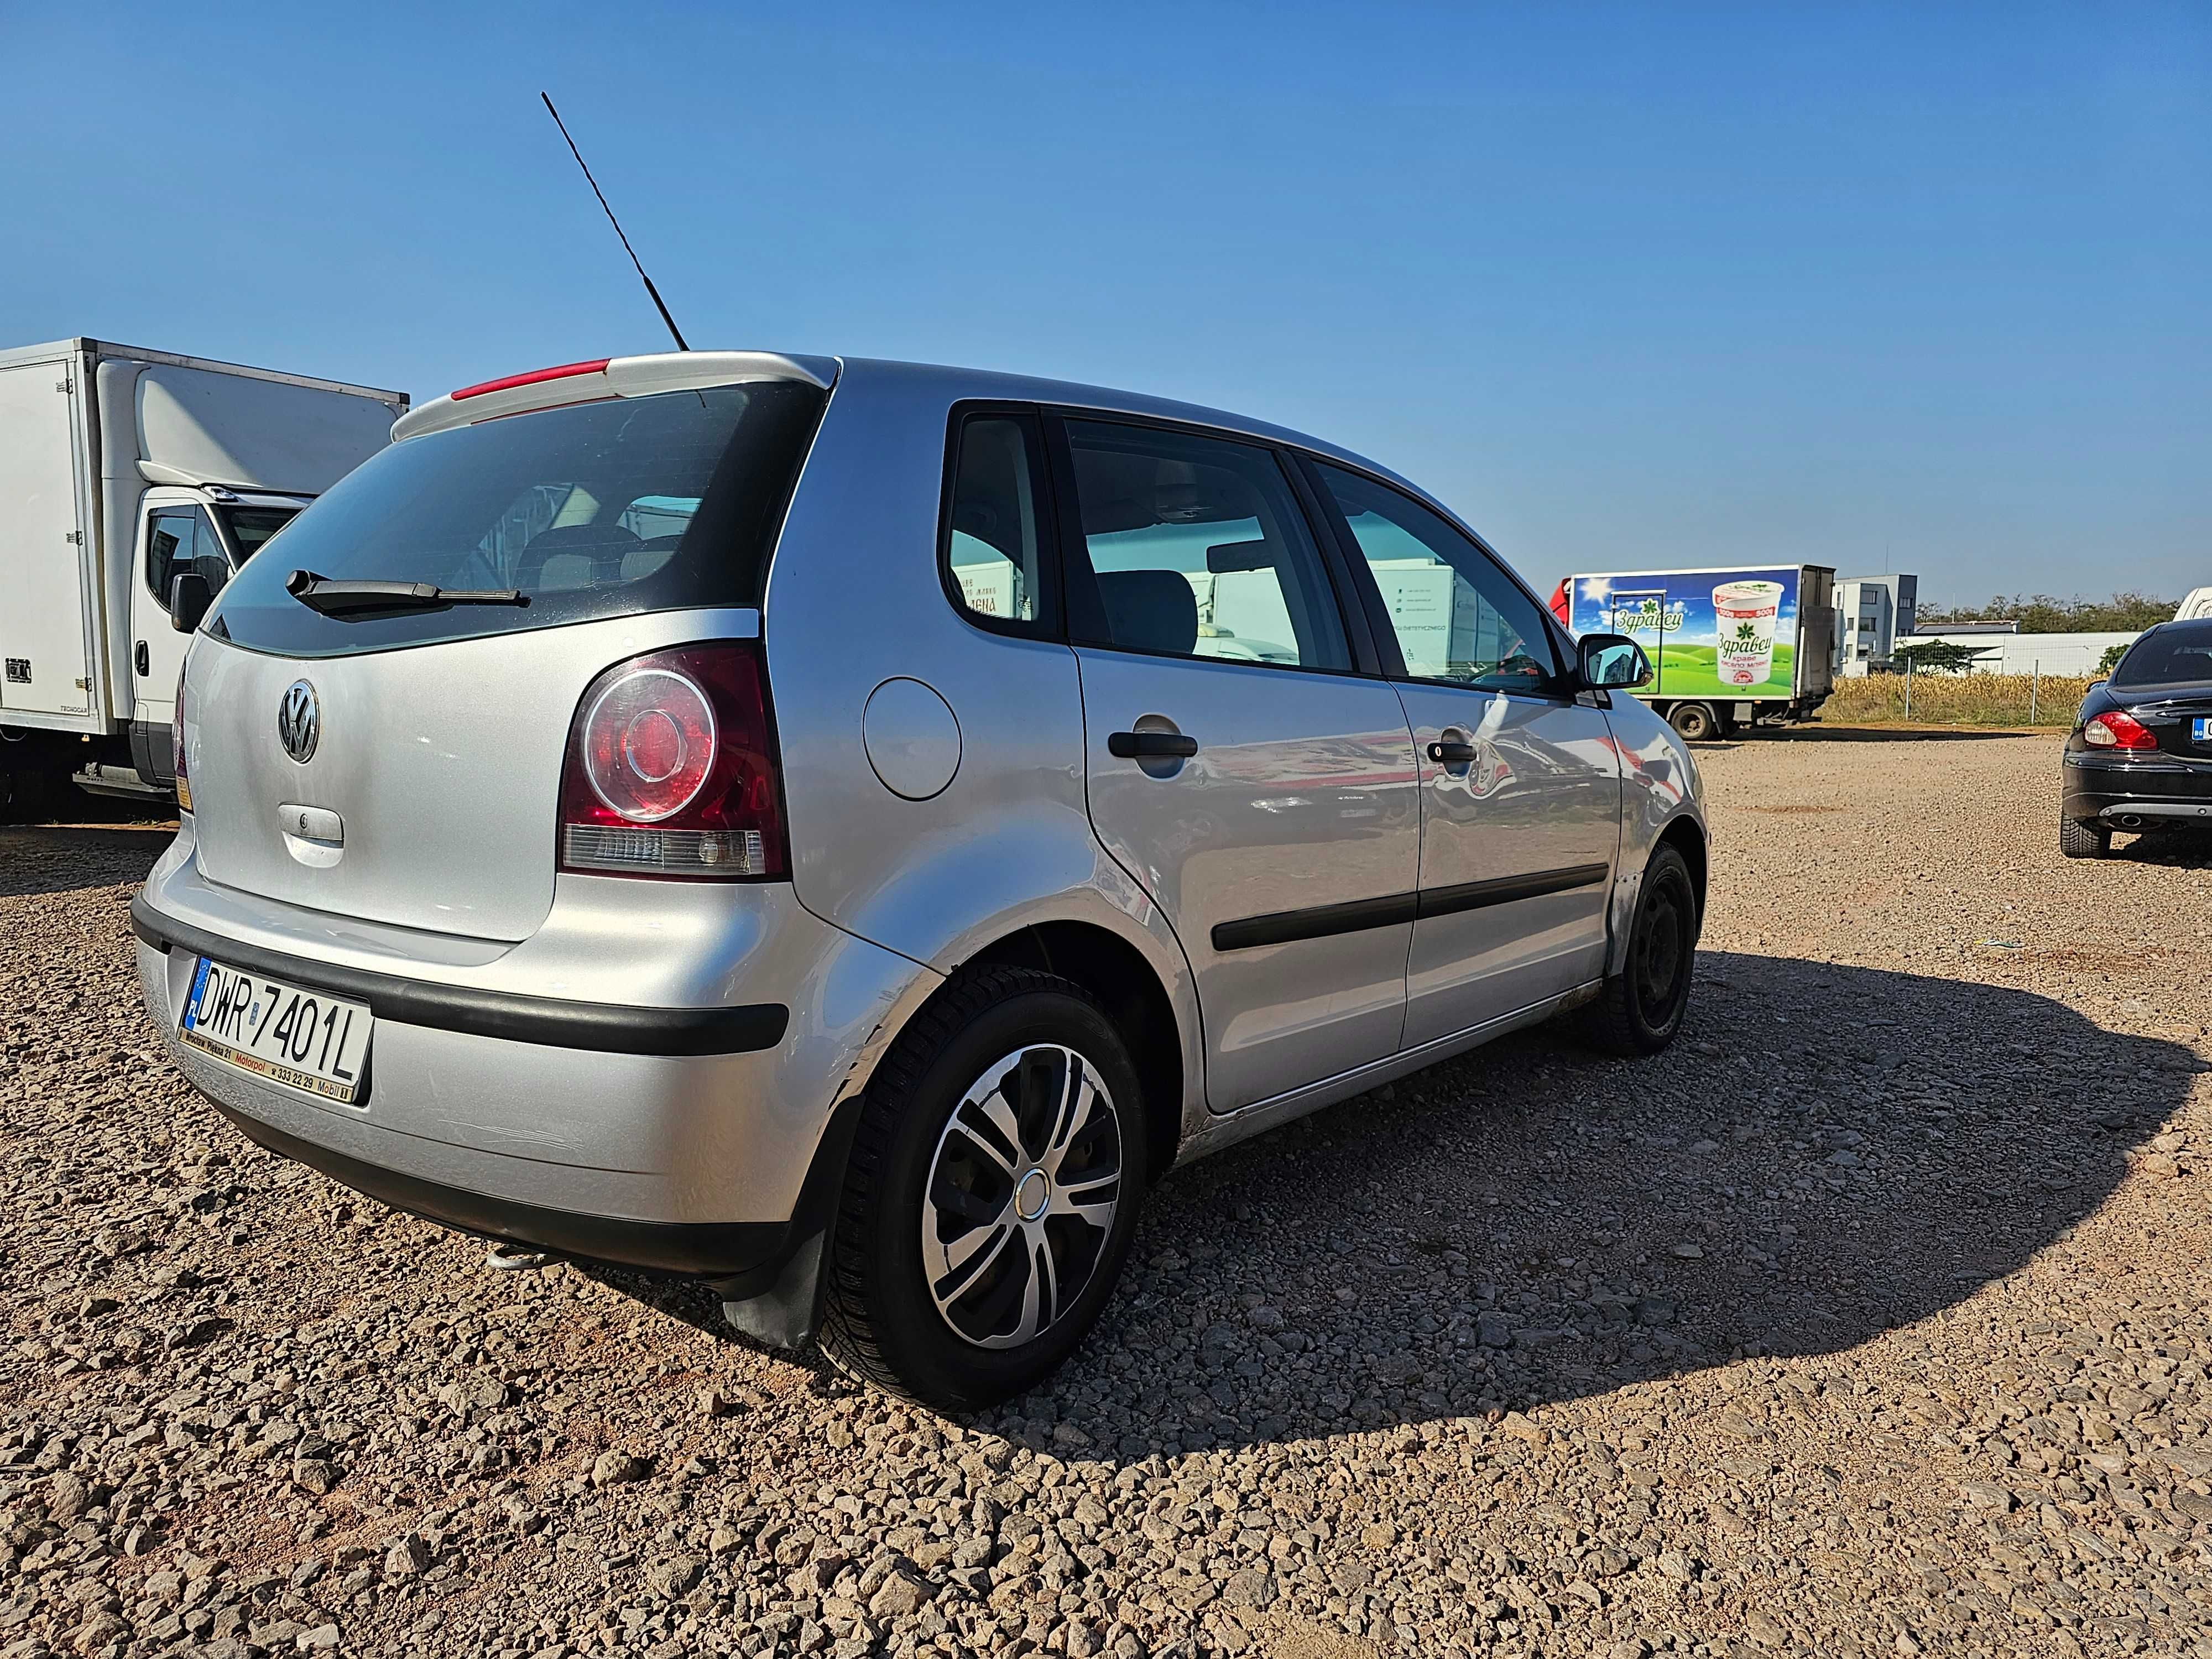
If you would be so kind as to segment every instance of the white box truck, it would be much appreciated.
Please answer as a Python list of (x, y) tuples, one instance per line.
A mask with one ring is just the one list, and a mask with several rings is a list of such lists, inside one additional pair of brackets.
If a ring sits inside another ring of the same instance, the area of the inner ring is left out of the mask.
[(66, 781), (102, 793), (165, 797), (173, 787), (170, 726), (187, 635), (173, 628), (168, 607), (176, 576), (196, 574), (213, 590), (308, 501), (388, 442), (392, 423), (410, 407), (407, 394), (81, 338), (0, 351), (0, 812), (52, 797)]

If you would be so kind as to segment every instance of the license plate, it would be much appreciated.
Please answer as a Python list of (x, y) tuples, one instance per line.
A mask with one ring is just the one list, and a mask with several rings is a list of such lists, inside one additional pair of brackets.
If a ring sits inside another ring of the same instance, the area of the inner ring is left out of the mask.
[(234, 1067), (325, 1098), (351, 1104), (358, 1091), (374, 1021), (368, 1007), (227, 966), (199, 957), (179, 1020), (179, 1040)]
[(2200, 717), (2192, 718), (2191, 727), (2192, 741), (2200, 744), (2212, 744), (2212, 717)]

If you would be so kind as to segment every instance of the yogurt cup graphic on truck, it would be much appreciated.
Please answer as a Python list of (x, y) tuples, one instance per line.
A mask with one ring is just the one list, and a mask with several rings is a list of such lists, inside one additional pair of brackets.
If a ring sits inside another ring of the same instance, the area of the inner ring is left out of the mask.
[(1563, 618), (1572, 633), (1619, 632), (1642, 643), (1655, 665), (1655, 683), (1641, 695), (1667, 698), (1789, 696), (1794, 684), (1800, 594), (1800, 567), (1752, 568), (1577, 576), (1565, 583), (1568, 612)]
[(1716, 624), (1716, 667), (1718, 682), (1723, 687), (1747, 688), (1766, 684), (1772, 677), (1776, 632), (1780, 604), (1785, 590), (1779, 581), (1737, 580), (1722, 583), (1711, 591)]

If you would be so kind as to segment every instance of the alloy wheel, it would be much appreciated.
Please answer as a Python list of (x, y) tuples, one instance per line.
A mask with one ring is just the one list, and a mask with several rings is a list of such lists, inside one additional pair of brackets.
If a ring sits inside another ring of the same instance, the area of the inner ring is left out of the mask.
[(981, 1348), (1012, 1348), (1030, 1343), (1067, 1315), (1089, 1284), (1114, 1226), (1122, 1182), (1122, 1138), (1117, 1109), (1097, 1068), (1073, 1048), (1041, 1043), (1017, 1050), (987, 1069), (963, 1091), (938, 1141), (924, 1191), (921, 1220), (922, 1261), (929, 1291), (947, 1326), (965, 1341)]

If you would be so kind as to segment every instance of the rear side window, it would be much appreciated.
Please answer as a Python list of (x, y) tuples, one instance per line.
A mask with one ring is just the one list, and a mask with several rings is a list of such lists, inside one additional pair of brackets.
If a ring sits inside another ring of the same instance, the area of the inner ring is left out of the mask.
[[(225, 593), (211, 630), (243, 646), (293, 655), (334, 655), (670, 609), (758, 605), (768, 557), (826, 396), (812, 385), (777, 381), (604, 400), (483, 422), (396, 443), (370, 459), (290, 523), (267, 556), (251, 559)], [(524, 606), (463, 606), (349, 620), (323, 616), (293, 599), (283, 586), (294, 569), (331, 579), (400, 580), (464, 590), (520, 590)]]
[(942, 556), (950, 590), (973, 619), (1006, 631), (1040, 632), (1052, 617), (1048, 590), (1050, 571), (1042, 549), (1044, 517), (1037, 481), (1042, 476), (1041, 451), (1034, 421), (1020, 416), (991, 414), (969, 416), (959, 426)]
[(1328, 577), (1276, 453), (1260, 446), (1115, 422), (1066, 422), (1085, 559), (1068, 558), (1070, 627), (1078, 641), (1133, 651), (1275, 666), (1343, 671), (1352, 662)]
[(2165, 626), (2137, 640), (2128, 650), (2110, 678), (2112, 687), (2123, 690), (2212, 683), (2212, 622), (2191, 622)]

